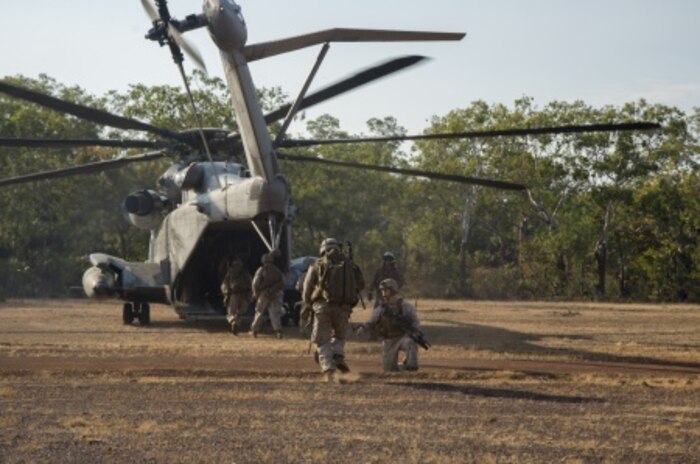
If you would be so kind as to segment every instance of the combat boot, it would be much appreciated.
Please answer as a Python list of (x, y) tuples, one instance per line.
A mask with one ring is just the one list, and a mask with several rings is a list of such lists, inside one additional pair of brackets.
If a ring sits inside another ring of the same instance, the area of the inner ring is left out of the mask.
[(283, 337), (283, 335), (281, 331), (275, 331), (275, 337), (278, 339), (282, 339)]
[(335, 380), (335, 370), (331, 369), (330, 369), (323, 372), (323, 377), (325, 382), (328, 383), (333, 383)]
[(234, 323), (231, 323), (230, 328), (232, 334), (234, 335), (238, 335), (239, 331), (239, 329), (238, 324)]
[(252, 330), (249, 332), (250, 334), (253, 338), (257, 338), (257, 332), (253, 330)]
[(333, 356), (333, 360), (338, 370), (339, 370), (343, 373), (347, 373), (351, 371), (348, 365), (345, 361), (344, 356), (339, 354), (334, 354)]

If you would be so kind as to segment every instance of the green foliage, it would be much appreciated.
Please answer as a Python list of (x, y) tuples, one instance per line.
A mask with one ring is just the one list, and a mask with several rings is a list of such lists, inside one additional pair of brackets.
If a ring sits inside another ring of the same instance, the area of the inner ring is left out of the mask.
[[(293, 229), (294, 255), (317, 255), (319, 242), (327, 235), (354, 242), (357, 261), (369, 280), (384, 251), (394, 252), (407, 279), (407, 295), (504, 299), (517, 298), (622, 299), (700, 302), (700, 179), (698, 175), (700, 111), (687, 115), (677, 109), (640, 101), (616, 107), (593, 108), (582, 102), (552, 102), (541, 108), (525, 97), (508, 106), (476, 102), (433, 119), (426, 133), (642, 120), (659, 121), (664, 129), (656, 132), (577, 134), (419, 142), (409, 147), (399, 143), (328, 145), (294, 151), (333, 159), (483, 177), (525, 183), (530, 189), (524, 194), (388, 174), (285, 161), (280, 162), (298, 210)], [(129, 226), (122, 218), (121, 201), (132, 190), (152, 187), (168, 162), (138, 164), (100, 174), (0, 188), (0, 296), (64, 295), (68, 286), (78, 284), (86, 265), (85, 254), (100, 251), (133, 260), (145, 259), (149, 234)], [(112, 92), (99, 98), (40, 75), (39, 80), (16, 77), (8, 80), (66, 99), (101, 108), (176, 130), (193, 127), (186, 95), (179, 87), (134, 85), (125, 93)], [(0, 95), (0, 137), (123, 137), (123, 131), (110, 130)], [(115, 151), (105, 149), (37, 150), (0, 148), (0, 167), (4, 177), (112, 158)], [(223, 81), (195, 73), (193, 90), (205, 126), (236, 129)], [(307, 122), (307, 131), (313, 138), (340, 138), (365, 135), (345, 133), (336, 118), (326, 115)], [(367, 135), (378, 136), (406, 133), (394, 117), (369, 119)], [(266, 112), (285, 100), (279, 89), (263, 89), (258, 96)]]

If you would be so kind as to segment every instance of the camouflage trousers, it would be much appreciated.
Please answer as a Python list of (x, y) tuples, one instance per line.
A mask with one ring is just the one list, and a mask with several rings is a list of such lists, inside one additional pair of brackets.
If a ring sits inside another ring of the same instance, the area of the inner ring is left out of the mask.
[(311, 342), (316, 343), (319, 361), (322, 372), (331, 371), (335, 370), (336, 366), (333, 357), (336, 356), (344, 356), (345, 341), (346, 333), (348, 328), (351, 311), (351, 307), (332, 304), (322, 301), (318, 301), (313, 304), (314, 317), (313, 326), (311, 337)]
[(234, 293), (229, 296), (227, 306), (227, 320), (230, 325), (239, 325), (242, 318), (247, 312), (250, 301), (250, 293)]
[(383, 370), (387, 372), (400, 370), (398, 362), (400, 352), (404, 351), (405, 355), (403, 366), (408, 369), (418, 369), (418, 353), (417, 344), (407, 335), (393, 338), (387, 338), (382, 341), (382, 358)]
[(258, 297), (255, 308), (255, 316), (251, 327), (251, 331), (258, 332), (262, 323), (264, 314), (268, 313), (270, 321), (275, 332), (280, 331), (282, 327), (281, 323), (282, 309), (282, 293), (280, 292), (272, 295), (263, 294)]

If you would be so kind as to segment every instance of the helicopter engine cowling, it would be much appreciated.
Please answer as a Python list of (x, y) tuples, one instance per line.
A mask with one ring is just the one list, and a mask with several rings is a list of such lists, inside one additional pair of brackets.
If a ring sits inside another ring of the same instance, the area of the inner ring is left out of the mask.
[(127, 218), (129, 222), (140, 229), (149, 230), (154, 230), (158, 228), (163, 218), (169, 202), (167, 198), (163, 197), (153, 190), (143, 190), (134, 192), (127, 196), (124, 202), (124, 207), (127, 213)]
[(288, 206), (288, 187), (285, 180), (280, 177), (276, 178), (269, 182), (257, 177), (253, 177), (228, 186), (224, 189), (219, 189), (198, 197), (196, 204), (199, 211), (208, 216), (211, 221), (242, 220), (248, 220), (264, 213), (276, 213), (281, 216), (285, 216)]
[(113, 298), (115, 291), (115, 275), (109, 270), (96, 266), (92, 266), (85, 271), (82, 278), (82, 283), (85, 294), (90, 298), (103, 299)]

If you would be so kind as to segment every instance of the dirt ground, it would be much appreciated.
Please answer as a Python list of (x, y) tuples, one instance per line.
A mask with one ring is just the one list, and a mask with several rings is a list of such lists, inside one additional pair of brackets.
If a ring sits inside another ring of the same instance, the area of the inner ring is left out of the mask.
[[(325, 384), (308, 350), (308, 342), (291, 326), (280, 341), (265, 333), (257, 338), (230, 335), (224, 322), (185, 322), (166, 306), (152, 306), (151, 326), (122, 325), (120, 306), (115, 302), (14, 300), (0, 304), (0, 462), (237, 462), (413, 462), (417, 463), (548, 462), (584, 463), (593, 462), (700, 462), (700, 305), (625, 305), (569, 303), (515, 303), (419, 300), (419, 315), (432, 348), (421, 352), (419, 372), (381, 373), (379, 343), (350, 336), (346, 350), (352, 371), (339, 383)], [(368, 311), (356, 310), (352, 322), (362, 322), (369, 316)]]

